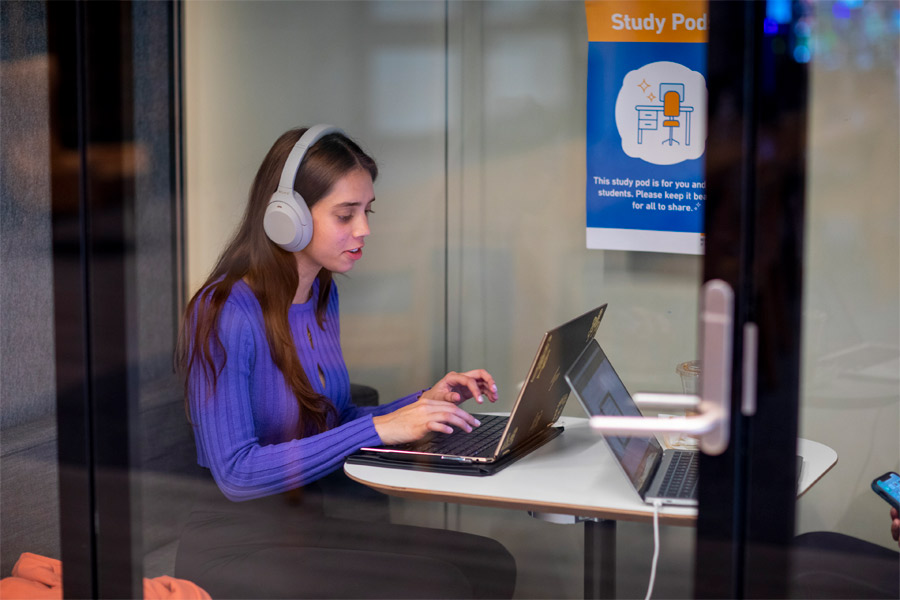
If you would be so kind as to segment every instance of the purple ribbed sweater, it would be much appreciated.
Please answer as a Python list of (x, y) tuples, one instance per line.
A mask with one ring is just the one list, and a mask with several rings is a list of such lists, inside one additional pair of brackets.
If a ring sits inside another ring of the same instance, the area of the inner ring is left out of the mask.
[[(349, 377), (341, 350), (337, 288), (333, 284), (323, 329), (319, 328), (315, 318), (315, 300), (318, 294), (318, 279), (309, 302), (290, 306), (289, 323), (301, 363), (313, 388), (333, 402), (339, 420), (326, 432), (298, 439), (299, 413), (297, 402), (280, 371), (272, 361), (265, 333), (261, 308), (254, 294), (242, 280), (236, 283), (219, 316), (218, 332), (228, 357), (218, 379), (215, 391), (211, 393), (201, 366), (192, 370), (189, 385), (191, 414), (200, 465), (209, 468), (217, 484), (228, 499), (238, 501), (262, 497), (305, 485), (341, 467), (346, 456), (363, 446), (381, 444), (371, 417), (389, 412), (416, 400), (420, 392), (377, 407), (357, 407), (351, 403)], [(221, 351), (211, 345), (218, 365), (222, 362)]]

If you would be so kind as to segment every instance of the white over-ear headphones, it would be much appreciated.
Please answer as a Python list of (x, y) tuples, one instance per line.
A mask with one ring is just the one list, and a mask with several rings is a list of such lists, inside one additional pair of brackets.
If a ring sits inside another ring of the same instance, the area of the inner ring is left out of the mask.
[(343, 134), (343, 131), (330, 125), (321, 124), (309, 128), (294, 145), (285, 163), (277, 189), (270, 199), (266, 209), (263, 225), (267, 236), (280, 247), (289, 252), (297, 252), (305, 248), (312, 239), (313, 231), (312, 217), (305, 201), (294, 189), (294, 184), (297, 173), (308, 148), (324, 136), (333, 133)]

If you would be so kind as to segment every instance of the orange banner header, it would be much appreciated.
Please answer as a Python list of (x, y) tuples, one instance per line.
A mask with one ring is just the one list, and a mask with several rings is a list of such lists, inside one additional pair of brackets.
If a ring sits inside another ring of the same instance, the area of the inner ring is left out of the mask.
[(656, 42), (679, 43), (707, 43), (708, 19), (708, 2), (704, 0), (586, 0), (586, 11), (589, 42)]

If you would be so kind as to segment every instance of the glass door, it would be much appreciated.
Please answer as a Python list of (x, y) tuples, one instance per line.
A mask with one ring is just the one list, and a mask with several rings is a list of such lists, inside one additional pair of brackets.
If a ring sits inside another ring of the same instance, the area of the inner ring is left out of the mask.
[(2, 283), (4, 316), (2, 320), (2, 577), (18, 577), (28, 585), (37, 565), (48, 576), (40, 583), (65, 597), (141, 598), (143, 576), (171, 575), (180, 527), (191, 504), (187, 482), (195, 464), (193, 442), (184, 414), (182, 393), (171, 369), (181, 276), (178, 144), (177, 6), (170, 3), (15, 2), (2, 4)]
[[(702, 455), (695, 569), (695, 594), (699, 597), (785, 597), (789, 566), (788, 551), (794, 528), (797, 419), (799, 398), (800, 324), (803, 248), (807, 62), (798, 60), (792, 52), (797, 43), (795, 28), (804, 15), (788, 10), (788, 17), (772, 27), (766, 17), (767, 3), (711, 3), (709, 47), (709, 142), (707, 158), (708, 195), (706, 219), (707, 244), (703, 279), (723, 279), (734, 291), (730, 444), (721, 456)], [(786, 48), (781, 54), (769, 50), (776, 39)]]
[[(773, 2), (710, 3), (709, 74), (710, 78), (707, 231), (704, 279), (723, 278), (735, 288), (731, 444), (722, 456), (703, 456), (693, 593), (701, 597), (896, 597), (897, 571), (896, 540), (891, 541), (888, 508), (868, 489), (870, 480), (897, 465), (897, 293), (897, 6), (860, 2), (803, 3)], [(839, 462), (806, 496), (797, 500), (796, 483), (809, 464), (796, 462), (798, 435), (836, 451)], [(855, 503), (825, 497), (825, 489), (842, 489)], [(871, 420), (881, 416), (893, 424), (883, 430)], [(835, 189), (837, 180), (858, 203)], [(882, 241), (877, 249), (870, 234)]]

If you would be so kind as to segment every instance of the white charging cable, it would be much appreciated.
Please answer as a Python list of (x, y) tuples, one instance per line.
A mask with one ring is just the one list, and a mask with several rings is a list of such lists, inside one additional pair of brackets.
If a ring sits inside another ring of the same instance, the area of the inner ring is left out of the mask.
[(654, 549), (651, 567), (651, 573), (645, 600), (651, 599), (655, 582), (660, 545), (659, 530), (659, 511), (661, 507), (661, 501), (657, 499), (653, 503), (654, 510), (653, 517), (654, 545)]

